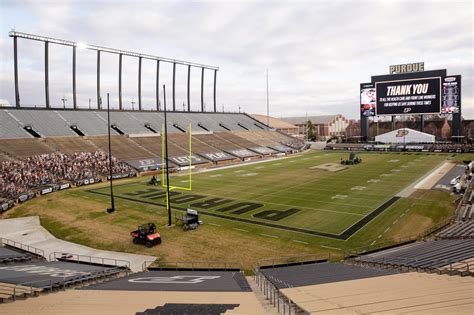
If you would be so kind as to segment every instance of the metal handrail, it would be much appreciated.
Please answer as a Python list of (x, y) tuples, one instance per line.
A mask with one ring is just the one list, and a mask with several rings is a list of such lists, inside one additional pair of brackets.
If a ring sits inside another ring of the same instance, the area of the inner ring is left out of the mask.
[[(257, 262), (257, 266), (259, 269), (264, 266), (272, 266), (272, 267), (276, 265), (299, 264), (297, 263), (303, 264), (306, 262), (311, 261), (326, 260), (330, 260), (331, 256), (331, 253), (328, 253), (328, 254), (324, 256), (316, 254), (307, 255), (295, 256), (285, 256), (269, 258), (259, 259)], [(284, 261), (283, 263), (279, 263), (277, 264), (275, 263), (277, 260)], [(267, 261), (272, 263), (268, 265), (263, 265)], [(300, 260), (299, 262), (297, 261), (289, 261), (292, 260)], [(313, 258), (314, 259), (309, 259), (309, 258)]]
[[(180, 268), (191, 268), (191, 270), (198, 269), (210, 269), (208, 270), (217, 269), (222, 269), (226, 270), (231, 269), (237, 269), (243, 272), (243, 267), (242, 263), (238, 262), (216, 261), (183, 261), (179, 262), (159, 261), (152, 261), (153, 263), (148, 266), (149, 268), (152, 264), (156, 264), (156, 268), (163, 269), (174, 269), (176, 270)], [(145, 261), (142, 265), (142, 268), (145, 272), (146, 268), (146, 263), (151, 261)], [(214, 264), (216, 265), (215, 267), (211, 266)]]
[[(109, 258), (99, 257), (87, 255), (83, 255), (68, 253), (52, 252), (49, 256), (50, 261), (56, 260), (63, 259), (67, 261), (73, 261), (92, 264), (99, 264), (103, 266), (125, 267), (130, 270), (130, 262), (126, 260), (117, 259), (113, 258)], [(81, 258), (86, 258), (86, 260), (81, 260)], [(118, 265), (122, 262), (123, 264)]]
[(0, 237), (0, 244), (4, 244), (21, 250), (26, 251), (35, 255), (40, 256), (46, 258), (44, 255), (44, 251), (38, 248), (32, 246), (17, 242), (16, 241)]

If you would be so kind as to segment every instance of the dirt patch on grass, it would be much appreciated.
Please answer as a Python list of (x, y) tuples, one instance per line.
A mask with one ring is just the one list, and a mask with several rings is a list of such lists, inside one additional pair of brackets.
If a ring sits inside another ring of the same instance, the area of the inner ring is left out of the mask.
[(412, 215), (407, 215), (404, 220), (400, 220), (401, 222), (393, 235), (393, 239), (401, 239), (410, 236), (419, 235), (430, 227), (433, 223), (432, 219), (427, 217), (416, 214)]

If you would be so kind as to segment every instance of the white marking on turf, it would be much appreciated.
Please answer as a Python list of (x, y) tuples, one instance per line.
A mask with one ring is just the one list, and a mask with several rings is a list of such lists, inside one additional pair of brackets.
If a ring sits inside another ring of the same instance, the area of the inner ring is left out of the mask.
[(242, 229), (236, 228), (232, 228), (235, 230), (243, 232), (248, 232), (250, 231)]
[(208, 225), (216, 226), (220, 227), (222, 225), (212, 223), (208, 223)]
[(245, 171), (243, 170), (238, 170), (234, 171), (236, 173), (240, 173)]
[(275, 163), (271, 165), (277, 166), (282, 164), (280, 163)]
[(262, 166), (257, 166), (259, 167), (255, 167), (255, 169), (263, 169), (266, 167)]
[(297, 161), (294, 160), (290, 160), (289, 163), (293, 163)]
[(260, 235), (273, 238), (280, 238), (278, 236), (272, 235), (261, 233)]
[(402, 170), (398, 169), (392, 169), (391, 172), (399, 172)]
[(378, 237), (379, 240), (382, 236), (381, 233)]
[(392, 163), (396, 163), (400, 161), (397, 159), (391, 159), (393, 160), (389, 160), (388, 162)]
[(406, 214), (404, 213), (399, 216), (401, 218)]
[(395, 225), (398, 221), (398, 218), (397, 220), (396, 220), (391, 224)]
[(366, 187), (364, 186), (355, 186), (350, 189), (352, 190), (359, 190), (360, 191), (366, 189)]
[(384, 232), (385, 233), (390, 230), (390, 227), (389, 227), (385, 229)]
[(381, 181), (378, 179), (371, 179), (366, 182), (371, 183), (376, 183)]
[(372, 246), (373, 245), (377, 242), (376, 241), (375, 239), (370, 245)]
[(181, 183), (185, 183), (189, 182), (189, 180), (182, 180)]
[(296, 240), (292, 240), (292, 241), (297, 243), (306, 244), (306, 245), (310, 243), (308, 243), (303, 241)]
[(223, 175), (219, 174), (213, 174), (215, 175), (210, 175), (210, 177), (220, 177)]
[(348, 197), (347, 195), (334, 195), (336, 196), (332, 196), (331, 199), (344, 199)]
[(384, 177), (388, 177), (392, 175), (393, 174), (382, 174), (379, 176)]
[(342, 250), (340, 248), (334, 247), (323, 245), (321, 245), (321, 247), (331, 249)]
[(400, 167), (404, 168), (408, 168), (410, 166), (406, 165), (403, 165)]
[(246, 174), (238, 175), (242, 177), (255, 176), (259, 174), (257, 173), (244, 173)]

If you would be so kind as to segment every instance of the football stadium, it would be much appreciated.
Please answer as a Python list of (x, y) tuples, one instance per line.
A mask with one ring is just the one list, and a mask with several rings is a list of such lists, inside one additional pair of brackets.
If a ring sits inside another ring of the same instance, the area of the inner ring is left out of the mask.
[[(217, 102), (221, 90), (218, 80), (229, 80), (222, 67), (145, 53), (147, 45), (139, 39), (138, 46), (109, 47), (108, 43), (88, 44), (63, 37), (13, 30), (0, 34), (6, 63), (11, 81), (2, 80), (0, 122), (0, 314), (418, 314), (472, 314), (474, 310), (474, 156), (472, 108), (472, 69), (466, 73), (456, 65), (418, 62), (389, 65), (387, 74), (363, 72), (367, 82), (350, 81), (357, 103), (350, 106), (358, 119), (350, 119), (333, 111), (334, 115), (285, 115), (292, 105), (285, 105), (270, 116), (269, 75), (266, 70), (266, 104), (259, 109), (227, 110)], [(58, 74), (71, 77), (70, 93), (62, 96), (62, 106), (55, 105), (53, 80)], [(136, 100), (128, 107), (126, 69), (131, 61), (137, 71)], [(82, 54), (90, 53), (88, 81), (77, 79)], [(37, 67), (42, 77), (35, 81), (22, 77), (22, 67)], [(68, 67), (57, 66), (58, 48), (67, 52)], [(103, 74), (109, 58), (116, 58), (114, 74)], [(110, 97), (110, 76), (118, 93)], [(153, 84), (144, 89), (147, 75), (152, 74)], [(16, 11), (15, 5), (2, 3), (2, 9)], [(80, 93), (84, 86), (92, 86), (86, 98)], [(23, 100), (35, 95), (35, 105)]]

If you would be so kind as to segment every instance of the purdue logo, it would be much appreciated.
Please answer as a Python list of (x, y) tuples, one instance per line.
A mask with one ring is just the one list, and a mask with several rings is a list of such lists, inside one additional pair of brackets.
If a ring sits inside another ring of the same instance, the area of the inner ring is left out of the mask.
[(401, 128), (400, 131), (399, 129), (396, 135), (396, 137), (403, 137), (407, 135), (408, 135), (409, 131), (405, 129), (402, 130)]
[(409, 107), (406, 108), (405, 107), (403, 112), (406, 113), (410, 112), (411, 110), (411, 108)]

